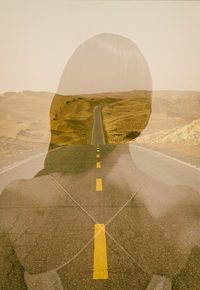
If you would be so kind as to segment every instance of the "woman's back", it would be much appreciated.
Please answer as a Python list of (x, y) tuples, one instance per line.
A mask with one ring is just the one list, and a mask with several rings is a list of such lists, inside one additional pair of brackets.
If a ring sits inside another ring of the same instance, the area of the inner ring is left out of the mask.
[[(186, 267), (191, 252), (198, 245), (199, 241), (197, 231), (195, 241), (195, 230), (199, 225), (198, 217), (194, 213), (194, 205), (198, 206), (200, 202), (199, 195), (189, 188), (176, 189), (160, 183), (146, 176), (135, 168), (126, 149), (127, 145), (119, 145), (101, 162), (105, 170), (99, 171), (95, 166), (85, 172), (81, 172), (76, 175), (72, 174), (51, 173), (47, 175), (43, 175), (30, 180), (20, 180), (8, 186), (4, 191), (0, 199), (1, 207), (5, 209), (3, 213), (3, 229), (6, 233), (17, 257), (25, 272), (25, 281), (30, 284), (30, 277), (45, 280), (49, 277), (48, 283), (61, 283), (64, 289), (100, 289), (108, 287), (112, 289), (126, 289), (130, 287), (145, 290), (153, 275), (162, 275), (173, 278)], [(94, 247), (94, 224), (105, 224), (106, 233), (109, 280), (93, 281)], [(103, 181), (104, 191), (96, 191), (96, 179), (100, 174)], [(119, 174), (121, 177), (120, 181), (115, 180)], [(91, 158), (96, 158), (94, 154), (91, 150)], [(130, 174), (124, 174), (125, 167)], [(30, 276), (30, 274), (41, 274), (38, 276)], [(187, 236), (190, 231), (192, 238)], [(190, 199), (190, 206), (187, 205)], [(121, 157), (116, 159), (116, 155)]]

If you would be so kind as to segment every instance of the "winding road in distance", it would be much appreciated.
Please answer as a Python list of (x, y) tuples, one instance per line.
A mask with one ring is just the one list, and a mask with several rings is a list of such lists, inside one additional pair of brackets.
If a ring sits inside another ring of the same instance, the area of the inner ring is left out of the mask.
[(102, 114), (101, 110), (102, 106), (96, 106), (94, 109), (93, 126), (91, 140), (91, 145), (96, 145), (98, 144), (105, 145), (105, 138), (102, 119)]
[[(70, 215), (65, 216), (65, 227), (63, 227), (63, 236), (68, 240), (70, 235), (71, 250), (76, 252), (69, 262), (65, 261), (56, 269), (60, 276), (63, 284), (63, 289), (131, 289), (140, 290), (200, 289), (199, 215), (199, 205), (200, 171), (169, 157), (137, 145), (133, 142), (129, 144), (111, 145), (105, 143), (105, 139), (102, 121), (101, 105), (94, 108), (94, 120), (91, 138), (91, 145), (76, 146), (78, 153), (81, 157), (80, 169), (87, 161), (94, 165), (82, 180), (82, 174), (78, 180), (70, 179), (70, 185), (73, 190), (69, 192), (65, 207), (70, 207)], [(1, 172), (0, 179), (1, 189), (14, 179), (31, 178), (43, 167), (45, 154)], [(65, 186), (61, 186), (59, 182), (52, 180), (56, 182), (59, 189), (64, 190)], [(35, 243), (35, 251), (42, 251), (39, 246)], [(74, 149), (75, 146), (66, 146), (67, 150)], [(51, 191), (52, 186), (48, 184), (46, 190)], [(37, 178), (33, 180), (32, 190), (34, 190), (34, 182)], [(80, 218), (77, 212), (77, 207), (80, 211)], [(72, 204), (77, 205), (73, 209)], [(63, 245), (60, 241), (60, 249)], [(75, 224), (73, 229), (73, 220)]]
[[(129, 148), (131, 155), (138, 168), (148, 175), (154, 178), (162, 181), (171, 185), (184, 184), (192, 187), (198, 191), (200, 188), (200, 169), (195, 168), (181, 161), (174, 159), (169, 156), (160, 153), (150, 149), (148, 149), (132, 142)], [(45, 152), (24, 160), (8, 167), (0, 170), (0, 190), (2, 190), (6, 185), (14, 180), (24, 178), (32, 178), (37, 172), (43, 168), (45, 158), (47, 152)], [(105, 139), (102, 122), (101, 109), (102, 106), (98, 106), (94, 108), (94, 120), (91, 141), (92, 145), (98, 144), (105, 145)]]

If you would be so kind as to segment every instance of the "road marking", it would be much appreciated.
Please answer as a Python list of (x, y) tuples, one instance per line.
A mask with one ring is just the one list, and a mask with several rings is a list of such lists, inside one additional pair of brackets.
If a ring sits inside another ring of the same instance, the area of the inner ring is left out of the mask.
[(99, 152), (99, 149), (97, 149), (97, 152)]
[(101, 168), (101, 162), (96, 162), (96, 168)]
[(96, 178), (96, 191), (102, 191), (102, 179), (100, 178)]
[(94, 262), (93, 275), (93, 279), (108, 279), (108, 272), (107, 257), (106, 240), (105, 229), (105, 225), (103, 224), (95, 224), (95, 232), (94, 251)]
[(100, 158), (100, 154), (97, 154), (96, 157), (99, 158)]
[(129, 143), (130, 145), (134, 147), (135, 145), (136, 149), (138, 147), (140, 149), (152, 152), (153, 153), (160, 155), (166, 158), (166, 159), (170, 159), (183, 164), (184, 165), (190, 167), (199, 171), (200, 171), (200, 167), (196, 167), (196, 166), (181, 160), (171, 156), (157, 151), (152, 149), (147, 148), (138, 144)]
[[(1, 169), (0, 170), (0, 175), (1, 175), (13, 169), (15, 169), (15, 168), (25, 164), (28, 163), (28, 162), (38, 158), (46, 154), (47, 154), (46, 150), (45, 152), (43, 152), (33, 156), (21, 161), (19, 161)], [(40, 170), (39, 168), (38, 170)]]

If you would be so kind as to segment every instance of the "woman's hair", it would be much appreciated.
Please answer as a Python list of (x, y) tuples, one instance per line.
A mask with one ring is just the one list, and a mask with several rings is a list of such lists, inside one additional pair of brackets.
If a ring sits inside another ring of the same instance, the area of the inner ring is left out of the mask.
[(103, 33), (88, 39), (78, 47), (70, 58), (65, 67), (56, 93), (64, 95), (92, 94), (104, 92), (122, 92), (134, 90), (152, 90), (152, 82), (150, 72), (147, 63), (139, 49), (134, 42), (129, 39), (115, 34)]
[(152, 84), (151, 75), (147, 63), (142, 54), (133, 41), (122, 36), (108, 33), (104, 33), (95, 36), (87, 40), (77, 48), (67, 63), (61, 77), (57, 92), (54, 97), (50, 108), (51, 139), (48, 153), (45, 162), (45, 168), (40, 172), (36, 176), (52, 172), (75, 173), (84, 171), (94, 165), (94, 160), (90, 158), (91, 150), (96, 150), (91, 145), (91, 134), (93, 123), (93, 111), (95, 106), (102, 106), (102, 116), (105, 135), (107, 144), (113, 144), (104, 147), (101, 154), (101, 158), (105, 158), (115, 147), (116, 144), (126, 143), (138, 137), (141, 132), (147, 125), (151, 112), (151, 100)]
[(91, 133), (93, 122), (93, 110), (95, 106), (103, 104), (102, 115), (107, 144), (113, 144), (126, 143), (131, 140), (136, 138), (147, 125), (151, 111), (151, 98), (152, 84), (150, 72), (147, 63), (142, 54), (133, 41), (119, 35), (104, 33), (95, 36), (87, 40), (77, 48), (67, 63), (60, 80), (57, 92), (53, 99), (50, 111), (51, 133), (51, 144), (50, 149), (60, 146), (67, 145), (73, 145), (90, 144)]

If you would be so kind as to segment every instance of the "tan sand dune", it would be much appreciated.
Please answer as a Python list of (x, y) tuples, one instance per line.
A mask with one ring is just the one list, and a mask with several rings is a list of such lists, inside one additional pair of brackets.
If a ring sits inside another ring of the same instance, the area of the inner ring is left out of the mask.
[[(93, 110), (96, 105), (104, 105), (102, 112), (103, 122), (107, 140), (108, 143), (127, 143), (137, 138), (135, 142), (156, 148), (180, 153), (200, 159), (199, 137), (200, 101), (200, 92), (172, 91), (159, 91), (153, 92), (152, 99), (152, 112), (148, 125), (146, 115), (150, 114), (150, 102), (149, 96), (150, 92), (146, 91), (133, 91), (125, 92), (85, 94), (68, 96), (56, 95), (53, 106), (51, 104), (54, 94), (46, 92), (40, 92), (25, 91), (21, 92), (8, 92), (0, 96), (0, 105), (1, 109), (0, 120), (0, 147), (1, 167), (14, 161), (47, 149), (50, 142), (54, 145), (81, 144), (89, 144), (93, 121)], [(52, 136), (50, 141), (50, 124)], [(139, 133), (143, 130), (142, 134), (138, 137)]]
[(1, 110), (0, 119), (0, 167), (6, 166), (14, 162), (36, 154), (39, 152), (47, 150), (50, 136), (49, 131), (49, 112), (51, 101), (53, 97), (53, 93), (43, 92), (38, 92), (25, 91), (21, 92), (8, 92), (0, 96), (0, 106)]
[(152, 113), (149, 124), (139, 137), (135, 142), (141, 144), (152, 147), (157, 150), (161, 151), (194, 164), (200, 166), (200, 115), (200, 92), (170, 91), (159, 91), (157, 92), (153, 92), (153, 100)]

